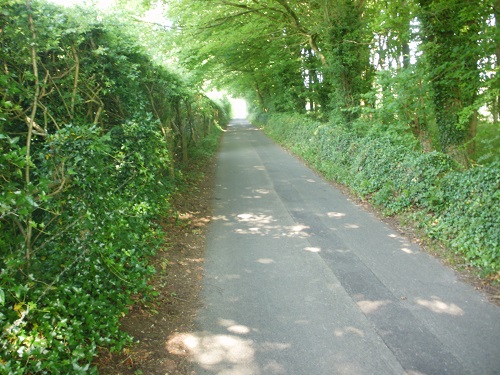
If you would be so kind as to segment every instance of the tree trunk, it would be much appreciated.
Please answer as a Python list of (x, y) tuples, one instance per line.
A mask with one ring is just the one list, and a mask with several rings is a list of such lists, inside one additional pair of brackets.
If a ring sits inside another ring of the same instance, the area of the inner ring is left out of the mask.
[(268, 110), (268, 109), (265, 104), (261, 91), (258, 84), (256, 80), (254, 82), (254, 88), (260, 105), (263, 112), (267, 112)]
[(329, 62), (326, 75), (331, 85), (331, 108), (348, 125), (359, 116), (360, 97), (371, 89), (370, 75), (369, 46), (368, 39), (372, 37), (368, 34), (364, 16), (363, 1), (339, 0), (334, 8), (330, 10), (329, 19), (325, 20), (324, 45)]
[(404, 41), (402, 45), (402, 50), (403, 68), (405, 69), (409, 68), (410, 64), (410, 46), (408, 42), (406, 41)]
[(478, 116), (478, 112), (474, 111), (472, 118), (470, 122), (469, 135), (468, 154), (470, 156), (474, 154), (476, 150), (476, 143), (475, 139), (477, 131)]
[(167, 128), (160, 122), (160, 128), (164, 138), (167, 147), (169, 158), (169, 163), (167, 167), (169, 174), (170, 177), (173, 178), (175, 177), (175, 167), (174, 146), (173, 138), (171, 135), (171, 130)]
[(421, 12), (419, 16), (424, 34), (424, 45), (427, 56), (434, 101), (439, 140), (440, 145), (443, 151), (452, 154), (461, 162), (466, 159), (468, 155), (461, 155), (465, 143), (471, 140), (471, 136), (475, 135), (476, 115), (471, 115), (467, 124), (460, 118), (464, 109), (471, 108), (475, 101), (479, 85), (479, 74), (477, 69), (478, 53), (474, 48), (479, 48), (471, 42), (477, 37), (477, 26), (479, 22), (476, 18), (475, 5), (454, 0), (420, 0)]
[[(29, 15), (29, 22), (32, 40), (31, 43), (31, 59), (35, 84), (33, 98), (33, 102), (31, 105), (31, 113), (30, 120), (28, 123), (28, 132), (26, 142), (26, 150), (25, 183), (26, 195), (30, 196), (31, 174), (30, 166), (31, 164), (31, 150), (33, 131), (38, 105), (38, 101), (40, 90), (40, 86), (38, 70), (38, 60), (36, 48), (36, 42), (37, 38), (30, 1), (26, 0), (26, 5)], [(31, 210), (26, 221), (25, 240), (25, 255), (28, 269), (30, 266), (32, 252), (33, 220), (33, 213)]]
[(187, 163), (188, 157), (188, 141), (186, 125), (188, 120), (184, 120), (182, 114), (182, 101), (179, 102), (178, 111), (178, 117), (181, 140), (181, 142), (182, 161)]
[[(496, 46), (495, 50), (496, 60), (496, 70), (499, 75), (500, 59), (500, 0), (496, 0), (493, 6), (494, 15), (496, 28)], [(495, 124), (498, 124), (500, 117), (500, 94), (494, 100), (494, 105), (492, 111), (493, 119)], [(496, 87), (500, 92), (500, 80), (497, 75), (497, 81)]]

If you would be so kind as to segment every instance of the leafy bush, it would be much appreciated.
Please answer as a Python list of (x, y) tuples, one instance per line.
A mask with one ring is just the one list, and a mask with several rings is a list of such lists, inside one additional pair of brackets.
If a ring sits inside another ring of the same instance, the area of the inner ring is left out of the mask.
[(500, 225), (500, 163), (496, 162), (481, 168), (473, 168), (461, 173), (455, 171), (444, 176), (440, 192), (442, 208), (438, 213), (435, 220), (428, 230), (430, 234), (449, 243), (456, 251), (464, 254), (467, 260), (476, 266), (481, 268), (487, 273), (499, 272), (500, 266), (500, 233), (498, 229)]
[(362, 135), (351, 129), (331, 124), (321, 124), (301, 115), (266, 115), (266, 123), (259, 123), (267, 134), (304, 159), (329, 178), (348, 186), (358, 195), (381, 207), (387, 215), (412, 211), (428, 235), (441, 241), (463, 257), (467, 263), (481, 269), (486, 275), (500, 272), (500, 204), (500, 164), (495, 162), (486, 166), (479, 166), (466, 170), (449, 156), (436, 151), (423, 153), (410, 143), (402, 143), (401, 138), (387, 133), (377, 136), (373, 133)]
[[(86, 373), (98, 346), (112, 346), (118, 349), (127, 342), (127, 338), (119, 329), (119, 317), (126, 312), (132, 293), (148, 293), (147, 278), (153, 271), (146, 261), (158, 245), (158, 234), (151, 221), (166, 206), (160, 204), (159, 194), (151, 195), (162, 182), (157, 176), (163, 172), (161, 153), (158, 134), (149, 130), (152, 124), (124, 124), (118, 141), (110, 136), (101, 136), (98, 128), (91, 126), (67, 126), (47, 139), (37, 173), (63, 173), (70, 177), (66, 188), (56, 196), (46, 196), (30, 218), (43, 228), (28, 263), (14, 251), (6, 254), (1, 264), (2, 271), (1, 284), (5, 311), (0, 317), (0, 322), (5, 329), (2, 339), (4, 368), (9, 373), (39, 372), (50, 373)], [(148, 161), (145, 146), (158, 147)], [(57, 169), (62, 165), (65, 169), (64, 173)]]

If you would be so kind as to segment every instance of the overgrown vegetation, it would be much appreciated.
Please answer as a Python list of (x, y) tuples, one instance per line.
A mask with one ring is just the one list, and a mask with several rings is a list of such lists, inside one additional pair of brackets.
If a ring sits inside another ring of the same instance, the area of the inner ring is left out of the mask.
[(157, 64), (132, 35), (130, 27), (116, 18), (98, 21), (96, 15), (88, 9), (63, 9), (40, 2), (20, 2), (14, 0), (3, 3), (0, 9), (0, 35), (2, 46), (0, 53), (0, 322), (0, 372), (7, 374), (76, 374), (97, 373), (91, 362), (100, 346), (120, 350), (130, 339), (119, 330), (119, 319), (133, 302), (132, 297), (150, 298), (155, 295), (148, 285), (148, 278), (154, 271), (147, 261), (161, 243), (163, 235), (156, 221), (168, 211), (170, 194), (182, 183), (181, 164), (194, 154), (201, 158), (213, 145), (227, 119), (228, 105), (214, 103), (166, 66)]
[[(168, 9), (178, 28), (176, 35), (182, 47), (177, 54), (186, 67), (195, 68), (203, 79), (212, 79), (222, 86), (230, 87), (233, 92), (246, 98), (255, 112), (274, 113), (306, 113), (319, 119), (351, 128), (362, 125), (368, 132), (411, 134), (425, 151), (435, 150), (446, 153), (465, 166), (487, 163), (497, 159), (500, 137), (497, 130), (487, 142), (483, 142), (483, 130), (491, 123), (498, 130), (499, 112), (499, 93), (498, 62), (500, 58), (499, 1), (483, 0), (393, 0), (389, 1), (361, 0), (315, 0), (311, 1), (277, 0), (206, 1), (170, 0)], [(220, 71), (227, 73), (220, 78)]]

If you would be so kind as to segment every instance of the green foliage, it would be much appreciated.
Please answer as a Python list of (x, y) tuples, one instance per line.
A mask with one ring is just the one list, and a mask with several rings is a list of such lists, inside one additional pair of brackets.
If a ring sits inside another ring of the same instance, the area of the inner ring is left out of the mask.
[(476, 138), (475, 139), (475, 152), (473, 155), (474, 160), (481, 164), (486, 164), (500, 161), (500, 134), (498, 131), (499, 124), (494, 122), (481, 121), (478, 125)]
[(369, 48), (367, 47), (371, 37), (371, 32), (367, 26), (363, 2), (349, 1), (337, 1), (335, 5), (331, 6), (328, 10), (329, 15), (325, 20), (324, 26), (326, 30), (323, 37), (329, 63), (325, 71), (326, 76), (331, 83), (330, 103), (329, 107), (341, 122), (349, 124), (359, 116), (361, 97), (371, 89), (372, 71), (369, 61)]
[[(218, 85), (228, 87), (237, 95), (245, 97), (252, 106), (263, 111), (284, 112), (288, 111), (305, 112), (306, 103), (319, 111), (325, 111), (331, 101), (328, 97), (333, 86), (339, 90), (337, 99), (343, 99), (346, 89), (352, 97), (342, 107), (349, 106), (359, 98), (359, 91), (369, 87), (369, 77), (360, 74), (366, 71), (368, 63), (368, 50), (366, 37), (370, 34), (364, 26), (362, 18), (363, 6), (350, 5), (350, 1), (339, 1), (343, 6), (323, 5), (318, 2), (278, 1), (268, 0), (257, 2), (246, 1), (238, 3), (231, 2), (217, 3), (206, 1), (195, 2), (184, 0), (169, 1), (169, 15), (184, 31), (177, 37), (183, 47), (177, 52), (184, 65), (198, 72), (201, 80), (216, 79)], [(351, 21), (349, 30), (344, 33), (345, 23), (336, 27), (338, 19), (349, 16)], [(325, 70), (329, 58), (332, 66)], [(338, 11), (341, 15), (328, 16)], [(357, 55), (344, 54), (355, 51)], [(357, 41), (352, 44), (351, 38)]]
[(265, 121), (258, 117), (255, 122), (263, 126), (266, 133), (289, 149), (303, 158), (329, 178), (348, 186), (359, 196), (381, 207), (387, 215), (407, 212), (418, 218), (420, 225), (427, 231), (428, 235), (441, 241), (463, 257), (466, 263), (481, 269), (486, 274), (494, 274), (500, 270), (500, 238), (498, 230), (500, 222), (500, 165), (496, 162), (483, 167), (477, 167), (466, 170), (446, 154), (435, 152), (422, 153), (410, 142), (405, 144), (399, 136), (368, 134), (360, 134), (351, 129), (331, 124), (321, 124), (303, 116), (291, 115), (265, 115)]
[(345, 0), (283, 1), (270, 0), (229, 2), (175, 0), (169, 2), (169, 14), (183, 32), (172, 35), (183, 45), (176, 53), (182, 64), (195, 71), (199, 81), (209, 80), (247, 99), (253, 110), (272, 113), (303, 113), (308, 111), (318, 118), (326, 119), (345, 126), (361, 127), (374, 134), (387, 132), (416, 140), (424, 151), (437, 150), (447, 153), (465, 166), (472, 165), (488, 146), (475, 136), (479, 109), (487, 108), (497, 123), (499, 103), (498, 52), (499, 29), (498, 11), (490, 1), (428, 0), (349, 1)]
[(33, 2), (29, 8), (25, 3), (11, 1), (0, 10), (2, 44), (0, 82), (0, 342), (0, 374), (85, 374), (98, 372), (91, 364), (99, 346), (119, 350), (131, 340), (120, 329), (120, 317), (126, 314), (134, 296), (148, 299), (155, 295), (147, 283), (154, 270), (148, 262), (165, 237), (155, 222), (169, 210), (169, 195), (183, 181), (175, 177), (181, 174), (176, 168), (181, 154), (188, 146), (206, 158), (205, 147), (213, 147), (220, 132), (217, 123), (224, 124), (226, 107), (212, 102), (188, 87), (181, 78), (166, 67), (154, 63), (120, 23), (97, 22), (83, 10), (62, 10), (52, 5)]
[(441, 208), (432, 223), (426, 227), (430, 234), (450, 244), (455, 251), (463, 253), (466, 259), (476, 266), (482, 269), (486, 274), (498, 272), (500, 268), (500, 234), (498, 230), (500, 223), (500, 164), (496, 162), (481, 168), (473, 168), (461, 173), (454, 172), (446, 175), (442, 180), (442, 185), (440, 191), (440, 202)]
[[(94, 355), (97, 346), (111, 346), (118, 349), (129, 340), (119, 329), (119, 317), (126, 312), (131, 293), (148, 293), (147, 277), (152, 271), (146, 261), (157, 246), (157, 231), (152, 224), (152, 219), (168, 208), (164, 196), (168, 191), (164, 171), (161, 148), (166, 149), (158, 133), (151, 130), (151, 123), (125, 123), (117, 139), (112, 136), (101, 136), (98, 128), (91, 126), (68, 126), (48, 138), (40, 158), (37, 174), (62, 173), (56, 169), (64, 165), (66, 175), (70, 177), (67, 187), (56, 196), (46, 196), (37, 202), (32, 217), (39, 229), (29, 267), (16, 250), (20, 245), (20, 240), (12, 241), (2, 235), (2, 241), (9, 244), (10, 251), (3, 254), (1, 284), (5, 298), (5, 309), (0, 320), (6, 334), (2, 338), (5, 366), (9, 374), (17, 371), (63, 373), (84, 373)], [(6, 220), (1, 222), (6, 234), (13, 231)], [(21, 210), (9, 213), (21, 216)]]
[(400, 137), (405, 138), (404, 143), (417, 140), (423, 143), (427, 141), (427, 137), (433, 125), (430, 121), (433, 117), (432, 104), (429, 100), (427, 93), (429, 89), (427, 78), (421, 66), (417, 65), (410, 69), (388, 70), (377, 72), (375, 82), (375, 89), (363, 96), (368, 105), (363, 108), (362, 116), (355, 125), (364, 129), (374, 136), (381, 134), (388, 135), (392, 138)]

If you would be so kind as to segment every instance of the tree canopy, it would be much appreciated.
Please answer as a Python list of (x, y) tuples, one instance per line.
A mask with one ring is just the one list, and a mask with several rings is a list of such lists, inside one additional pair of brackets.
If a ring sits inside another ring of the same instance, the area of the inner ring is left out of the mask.
[(363, 119), (381, 114), (385, 126), (413, 132), (422, 142), (432, 142), (435, 149), (452, 154), (466, 165), (474, 154), (478, 121), (498, 121), (498, 28), (496, 24), (498, 5), (491, 1), (433, 0), (424, 1), (332, 0), (300, 1), (296, 0), (204, 0), (193, 2), (185, 0), (167, 1), (170, 16), (178, 31), (176, 35), (183, 48), (179, 51), (181, 61), (200, 72), (200, 78), (217, 77), (217, 84), (228, 86), (245, 97), (260, 111), (293, 112), (303, 113), (307, 111), (353, 127)]

